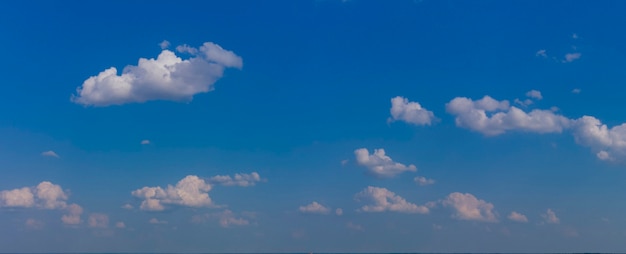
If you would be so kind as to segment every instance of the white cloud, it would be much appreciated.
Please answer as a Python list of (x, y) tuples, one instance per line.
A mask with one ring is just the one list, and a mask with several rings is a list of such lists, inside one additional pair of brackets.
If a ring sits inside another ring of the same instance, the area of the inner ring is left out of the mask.
[(67, 214), (62, 216), (61, 220), (64, 224), (71, 225), (76, 225), (81, 223), (81, 216), (83, 212), (83, 208), (80, 206), (76, 204), (72, 204), (66, 207)]
[(446, 108), (449, 113), (455, 116), (455, 121), (457, 126), (476, 131), (488, 136), (493, 136), (505, 133), (507, 131), (522, 131), (540, 133), (560, 133), (571, 124), (570, 120), (549, 110), (540, 110), (536, 109), (527, 113), (516, 107), (510, 106), (508, 100), (498, 101), (488, 96), (486, 96), (481, 99), (475, 101), (471, 99), (463, 97), (459, 97), (455, 98), (446, 104)]
[(153, 100), (191, 101), (194, 95), (214, 90), (213, 84), (223, 76), (224, 69), (229, 67), (242, 68), (242, 59), (231, 51), (226, 50), (211, 42), (205, 42), (199, 49), (187, 47), (194, 50), (188, 50), (182, 53), (192, 54), (190, 58), (184, 60), (173, 52), (165, 49), (154, 59), (140, 58), (136, 66), (126, 66), (119, 76), (117, 68), (112, 67), (101, 72), (96, 76), (92, 76), (83, 82), (82, 86), (78, 87), (76, 94), (71, 97), (72, 102), (86, 106), (103, 106), (118, 105), (130, 103), (140, 103)]
[(545, 49), (540, 49), (542, 50), (538, 50), (536, 53), (536, 56), (538, 56), (542, 57), (547, 58), (547, 54)]
[(26, 228), (27, 227), (31, 229), (39, 229), (43, 228), (44, 224), (43, 222), (30, 218), (25, 221)]
[(94, 213), (89, 215), (88, 222), (89, 227), (96, 228), (107, 228), (109, 224), (109, 219), (108, 215), (100, 213)]
[(366, 167), (369, 173), (377, 177), (392, 177), (398, 174), (408, 171), (414, 172), (417, 171), (416, 166), (412, 165), (407, 166), (403, 164), (395, 162), (388, 156), (385, 153), (385, 149), (375, 149), (373, 154), (370, 155), (368, 150), (365, 148), (361, 148), (354, 151), (357, 163), (362, 166)]
[(261, 181), (260, 175), (256, 172), (252, 172), (251, 174), (236, 174), (232, 177), (227, 175), (219, 175), (212, 177), (208, 180), (210, 183), (223, 185), (226, 186), (238, 186), (243, 187), (254, 186), (256, 183)]
[(522, 101), (521, 100), (516, 98), (514, 101), (514, 103), (520, 105), (524, 107), (526, 107), (534, 103), (531, 99), (524, 99), (526, 100)]
[(414, 178), (414, 183), (415, 181), (418, 185), (423, 186), (431, 185), (435, 183), (435, 180), (431, 179), (428, 179), (424, 177), (419, 176)]
[(167, 221), (163, 221), (159, 220), (156, 218), (151, 218), (149, 221), (150, 224), (165, 224), (169, 223)]
[(51, 150), (47, 151), (45, 151), (41, 153), (42, 156), (49, 157), (60, 158), (60, 156), (55, 152)]
[(301, 206), (299, 207), (299, 211), (303, 213), (318, 214), (327, 214), (330, 212), (330, 208), (326, 207), (322, 205), (317, 202), (313, 202), (305, 206)]
[(121, 207), (121, 208), (129, 210), (134, 209), (134, 207), (130, 204), (126, 204)]
[(343, 209), (339, 208), (338, 207), (335, 211), (335, 213), (338, 217), (339, 216), (343, 215)]
[(132, 192), (133, 196), (143, 199), (140, 208), (141, 210), (154, 211), (160, 211), (164, 210), (166, 205), (175, 205), (191, 207), (206, 207), (212, 205), (212, 201), (208, 194), (211, 189), (211, 185), (207, 183), (202, 179), (194, 175), (188, 175), (177, 183), (175, 186), (169, 185), (165, 188), (157, 187), (144, 187)]
[(529, 221), (528, 220), (526, 216), (520, 213), (514, 211), (510, 213), (507, 218), (513, 221), (525, 223)]
[(115, 227), (118, 228), (126, 228), (126, 226), (124, 222), (118, 221), (120, 222), (116, 222)]
[(575, 94), (579, 94), (581, 91), (582, 90), (578, 88), (574, 88), (571, 92)]
[(151, 143), (150, 140), (144, 139), (146, 140), (143, 140), (139, 143), (142, 145), (149, 145)]
[(556, 215), (551, 209), (547, 209), (546, 213), (541, 215), (547, 223), (552, 224), (559, 224), (560, 222), (560, 220)]
[(424, 214), (429, 213), (429, 208), (425, 206), (419, 206), (408, 202), (403, 198), (384, 188), (370, 186), (355, 195), (355, 199), (358, 201), (363, 201), (371, 203), (362, 207), (357, 211), (368, 212), (383, 212), (388, 211), (404, 213), (417, 213)]
[(498, 222), (497, 217), (493, 210), (494, 208), (493, 204), (487, 202), (483, 200), (478, 199), (470, 193), (463, 194), (458, 192), (455, 192), (448, 195), (446, 199), (442, 201), (443, 205), (449, 207), (453, 208), (455, 211), (454, 218), (462, 220), (469, 220), (489, 222)]
[(527, 97), (539, 100), (542, 100), (543, 98), (541, 92), (537, 90), (531, 90), (526, 93), (526, 95)]
[(613, 160), (618, 158), (622, 158), (626, 156), (626, 123), (609, 128), (606, 124), (604, 124), (598, 119), (592, 116), (583, 116), (575, 121), (573, 129), (573, 134), (577, 143), (591, 148), (595, 152), (597, 157), (602, 160)]
[(391, 117), (387, 120), (390, 122), (397, 121), (403, 121), (411, 124), (418, 125), (431, 125), (432, 122), (436, 120), (433, 112), (421, 107), (421, 105), (417, 102), (409, 102), (408, 99), (400, 96), (398, 96), (391, 99), (392, 106), (390, 110)]
[(0, 191), (0, 207), (20, 207), (24, 208), (35, 207), (43, 209), (62, 209), (68, 206), (66, 202), (68, 198), (67, 194), (62, 189), (60, 186), (47, 181), (43, 181), (35, 187), (24, 187), (16, 189)]
[(159, 45), (162, 50), (166, 49), (170, 46), (170, 42), (166, 40), (165, 40), (160, 43), (159, 44)]
[(580, 53), (576, 52), (574, 53), (567, 53), (564, 57), (563, 63), (569, 63), (574, 61), (580, 58), (583, 55)]
[(237, 218), (232, 211), (228, 210), (226, 210), (220, 214), (219, 215), (219, 222), (220, 226), (225, 227), (236, 226), (240, 226), (249, 225), (249, 221), (245, 219), (241, 218)]

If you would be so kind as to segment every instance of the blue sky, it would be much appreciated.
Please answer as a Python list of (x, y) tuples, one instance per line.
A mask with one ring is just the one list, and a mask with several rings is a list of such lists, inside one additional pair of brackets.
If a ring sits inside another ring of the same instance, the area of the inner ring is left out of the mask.
[(1, 2), (0, 21), (4, 59), (0, 64), (3, 80), (0, 104), (0, 252), (586, 252), (617, 252), (626, 249), (625, 187), (626, 137), (625, 91), (626, 67), (625, 3), (618, 1), (312, 1), (102, 2)]

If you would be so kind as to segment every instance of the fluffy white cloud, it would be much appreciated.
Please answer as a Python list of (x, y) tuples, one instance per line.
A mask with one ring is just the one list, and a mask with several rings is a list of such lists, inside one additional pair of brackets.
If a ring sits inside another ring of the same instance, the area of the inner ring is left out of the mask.
[(611, 160), (626, 157), (626, 123), (609, 128), (598, 119), (592, 116), (583, 116), (575, 121), (573, 132), (576, 142), (582, 145), (590, 147), (595, 151), (598, 158), (602, 160)]
[(150, 224), (166, 224), (169, 222), (165, 221), (159, 220), (156, 218), (151, 218), (149, 221)]
[(154, 211), (160, 211), (164, 210), (166, 205), (175, 205), (191, 207), (204, 207), (212, 205), (212, 201), (208, 194), (211, 189), (211, 185), (207, 183), (202, 179), (194, 175), (188, 175), (177, 183), (175, 186), (169, 185), (165, 188), (158, 187), (146, 187), (133, 191), (132, 195), (143, 200), (140, 207), (141, 210)]
[(402, 121), (416, 125), (431, 125), (432, 122), (436, 120), (433, 112), (428, 110), (424, 108), (417, 102), (409, 102), (408, 99), (400, 96), (398, 96), (391, 99), (392, 106), (390, 110), (391, 117), (387, 120), (390, 122), (395, 121)]
[(94, 213), (89, 215), (88, 222), (89, 227), (96, 228), (107, 228), (109, 224), (109, 219), (108, 215), (100, 213)]
[(331, 209), (322, 205), (317, 202), (313, 202), (305, 206), (301, 206), (299, 207), (299, 211), (303, 213), (318, 214), (329, 214)]
[(407, 166), (403, 164), (395, 162), (388, 156), (385, 153), (384, 149), (375, 149), (373, 154), (369, 154), (369, 151), (365, 148), (361, 148), (354, 151), (357, 163), (362, 166), (366, 167), (369, 173), (377, 177), (392, 177), (396, 175), (407, 171), (411, 171), (413, 172), (417, 171), (416, 166), (412, 165)]
[(66, 210), (67, 214), (62, 216), (61, 220), (64, 224), (71, 225), (76, 225), (81, 223), (81, 216), (83, 212), (83, 208), (80, 206), (76, 204), (72, 204), (68, 206), (67, 206)]
[(510, 213), (507, 218), (513, 221), (525, 223), (529, 221), (528, 220), (526, 216), (520, 213), (514, 211)]
[(121, 207), (121, 208), (129, 210), (134, 209), (134, 207), (130, 204), (126, 204)]
[(556, 215), (551, 209), (547, 209), (546, 213), (541, 215), (547, 223), (552, 224), (559, 224), (560, 222), (560, 220)]
[(424, 177), (419, 176), (414, 178), (414, 182), (421, 186), (431, 185), (435, 183), (435, 180), (432, 179), (428, 179)]
[(42, 156), (49, 157), (60, 158), (60, 156), (55, 152), (51, 150), (47, 151), (45, 151), (41, 153)]
[(543, 100), (541, 99), (543, 98), (541, 92), (537, 90), (531, 90), (526, 93), (526, 95), (527, 97), (539, 100)]
[(241, 218), (237, 218), (232, 211), (228, 210), (226, 210), (217, 216), (219, 216), (219, 222), (220, 226), (225, 227), (236, 226), (240, 226), (249, 225), (250, 222), (248, 220)]
[(563, 63), (569, 63), (574, 61), (580, 58), (582, 55), (582, 54), (577, 52), (575, 53), (567, 53), (564, 57)]
[(183, 59), (170, 50), (163, 49), (156, 59), (140, 58), (136, 66), (126, 66), (120, 75), (115, 67), (101, 71), (97, 76), (93, 76), (84, 81), (81, 87), (77, 88), (76, 94), (71, 97), (72, 102), (87, 106), (100, 106), (119, 105), (129, 103), (139, 103), (154, 100), (191, 101), (194, 95), (214, 90), (213, 84), (221, 78), (225, 69), (230, 67), (242, 68), (242, 59), (233, 52), (224, 49), (218, 45), (211, 42), (205, 42), (202, 46), (196, 49), (187, 46), (188, 50), (181, 52), (192, 55), (187, 59)]
[(516, 107), (510, 106), (508, 100), (498, 101), (488, 96), (486, 96), (481, 99), (475, 101), (471, 99), (463, 97), (459, 97), (455, 98), (446, 104), (446, 108), (449, 113), (455, 116), (455, 121), (457, 126), (465, 128), (479, 132), (485, 135), (492, 136), (502, 134), (508, 131), (522, 131), (540, 133), (560, 133), (565, 129), (569, 127), (571, 123), (570, 119), (556, 114), (549, 110), (540, 110), (536, 109), (527, 113)]
[(165, 40), (160, 43), (159, 44), (159, 45), (162, 50), (166, 49), (170, 46), (170, 42), (166, 40)]
[(448, 197), (444, 200), (442, 202), (444, 206), (450, 207), (455, 210), (454, 218), (462, 220), (469, 220), (491, 222), (498, 222), (497, 217), (493, 210), (494, 209), (494, 205), (483, 200), (478, 199), (470, 193), (464, 193), (455, 192), (448, 195)]
[(214, 184), (218, 184), (226, 186), (238, 186), (243, 187), (254, 186), (256, 183), (262, 181), (260, 176), (257, 172), (253, 172), (250, 174), (236, 174), (232, 177), (227, 175), (219, 175), (209, 178), (209, 182)]
[(404, 213), (417, 213), (424, 214), (429, 213), (429, 208), (425, 206), (419, 206), (408, 202), (403, 198), (385, 188), (375, 187), (370, 186), (355, 195), (355, 200), (360, 201), (368, 202), (371, 204), (360, 207), (359, 211), (368, 212), (383, 212), (388, 211)]
[(67, 194), (62, 189), (60, 186), (47, 181), (43, 181), (35, 187), (24, 187), (16, 189), (0, 191), (0, 207), (21, 207), (25, 208), (34, 207), (45, 209), (62, 209), (68, 206), (66, 202), (68, 198)]

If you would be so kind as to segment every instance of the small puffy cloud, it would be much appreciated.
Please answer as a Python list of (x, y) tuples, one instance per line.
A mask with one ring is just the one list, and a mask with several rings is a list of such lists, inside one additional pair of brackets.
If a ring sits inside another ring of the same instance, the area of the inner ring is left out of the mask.
[(335, 211), (335, 213), (338, 217), (339, 216), (343, 215), (343, 209), (339, 208), (338, 207)]
[(392, 106), (390, 110), (391, 117), (387, 120), (390, 122), (397, 121), (404, 121), (404, 122), (416, 125), (431, 125), (432, 122), (436, 120), (433, 112), (425, 109), (417, 102), (409, 102), (408, 99), (400, 96), (398, 96), (391, 99)]
[(604, 124), (598, 119), (592, 116), (584, 116), (574, 121), (573, 134), (577, 143), (591, 148), (595, 152), (597, 157), (602, 160), (612, 160), (626, 157), (626, 123), (609, 128), (606, 124)]
[(542, 100), (543, 98), (541, 92), (537, 90), (531, 90), (526, 93), (526, 95), (527, 97), (532, 98), (538, 100)]
[(159, 220), (156, 218), (151, 218), (149, 221), (150, 224), (166, 224), (169, 222), (165, 221)]
[(100, 213), (92, 213), (88, 218), (88, 226), (94, 228), (107, 228), (109, 224), (109, 219), (108, 215)]
[(121, 207), (121, 208), (129, 210), (131, 210), (135, 208), (130, 204), (126, 204)]
[(237, 218), (232, 211), (228, 210), (226, 210), (217, 216), (219, 216), (219, 222), (220, 226), (224, 227), (237, 226), (242, 226), (249, 225), (249, 221), (245, 219), (241, 218)]
[(475, 101), (471, 99), (463, 97), (459, 97), (455, 98), (446, 104), (446, 108), (449, 113), (455, 116), (455, 122), (457, 126), (476, 131), (488, 136), (493, 136), (502, 134), (508, 131), (521, 131), (539, 133), (560, 133), (565, 129), (569, 127), (571, 123), (570, 119), (555, 113), (549, 110), (533, 110), (528, 113), (514, 106), (510, 106), (508, 100), (499, 101), (487, 96)]
[(576, 52), (574, 53), (567, 53), (564, 57), (563, 63), (569, 63), (574, 61), (580, 58), (583, 55), (580, 53)]
[(540, 49), (542, 50), (538, 50), (535, 55), (539, 57), (542, 57), (547, 58), (547, 54), (545, 49)]
[(120, 222), (116, 222), (115, 227), (117, 228), (121, 228), (119, 229), (123, 228), (126, 228), (126, 226), (124, 222), (118, 221)]
[(575, 94), (579, 94), (581, 91), (582, 90), (578, 88), (574, 88), (571, 92)]
[(520, 213), (513, 211), (506, 217), (509, 219), (516, 222), (520, 222), (524, 223), (528, 222), (528, 220), (526, 216)]
[(67, 205), (66, 212), (68, 214), (63, 215), (61, 219), (64, 224), (69, 225), (76, 225), (81, 223), (81, 216), (83, 212), (83, 208), (80, 206), (76, 204), (72, 204), (68, 206)]
[(166, 40), (165, 40), (160, 43), (159, 44), (159, 45), (162, 50), (166, 49), (170, 46), (170, 42)]
[(140, 58), (136, 66), (127, 65), (119, 75), (117, 68), (112, 67), (101, 72), (97, 75), (89, 78), (83, 82), (82, 86), (78, 87), (75, 94), (71, 98), (72, 102), (86, 106), (101, 106), (120, 105), (130, 103), (140, 103), (153, 100), (185, 101), (191, 101), (194, 95), (201, 93), (206, 93), (214, 90), (214, 83), (222, 77), (226, 68), (243, 68), (242, 59), (233, 52), (225, 49), (212, 42), (206, 42), (198, 48), (187, 47), (187, 50), (181, 53), (192, 55), (187, 59), (183, 59), (170, 50), (163, 49), (156, 59)]
[(303, 213), (316, 214), (329, 214), (331, 209), (322, 205), (317, 202), (313, 202), (305, 206), (301, 206), (299, 207), (299, 211)]
[(64, 209), (67, 205), (68, 195), (64, 192), (60, 186), (47, 181), (43, 181), (35, 187), (24, 187), (11, 190), (6, 190), (0, 191), (0, 207), (18, 207), (25, 208), (36, 207), (42, 209)]
[(242, 174), (236, 174), (232, 177), (227, 175), (219, 175), (212, 177), (208, 180), (210, 183), (223, 185), (226, 186), (238, 186), (243, 187), (254, 186), (256, 183), (262, 181), (260, 176), (257, 172), (253, 172), (249, 174), (240, 173)]
[(420, 176), (414, 178), (414, 182), (421, 186), (425, 186), (434, 184), (435, 182), (436, 181), (432, 179), (428, 179), (424, 177)]
[(27, 227), (31, 229), (39, 229), (43, 228), (44, 224), (43, 222), (30, 218), (25, 221), (26, 228)]
[(551, 209), (547, 209), (546, 213), (541, 215), (547, 223), (552, 224), (559, 224), (560, 222), (560, 220), (556, 215)]
[(446, 199), (442, 201), (443, 205), (454, 209), (455, 213), (453, 217), (460, 220), (468, 220), (490, 222), (497, 222), (498, 220), (496, 215), (493, 210), (494, 209), (494, 205), (483, 200), (478, 199), (473, 195), (469, 193), (464, 193), (455, 192), (448, 195)]
[(522, 101), (522, 100), (516, 98), (514, 101), (514, 103), (520, 105), (524, 107), (526, 107), (534, 103), (531, 99), (526, 99)]
[(167, 205), (174, 205), (190, 207), (206, 207), (212, 205), (212, 201), (208, 194), (212, 187), (202, 179), (194, 175), (188, 175), (177, 183), (175, 186), (169, 185), (165, 188), (158, 187), (143, 187), (132, 192), (132, 195), (143, 200), (140, 207), (141, 210), (152, 211), (164, 211)]
[(151, 143), (150, 140), (144, 139), (146, 140), (143, 140), (139, 143), (142, 145), (149, 145)]
[(367, 212), (383, 212), (387, 211), (403, 213), (417, 213), (424, 214), (429, 213), (429, 208), (425, 206), (419, 206), (408, 202), (403, 198), (385, 188), (375, 187), (370, 186), (355, 195), (356, 201), (368, 202), (369, 204), (361, 207), (358, 211)]
[(45, 151), (41, 153), (41, 155), (47, 157), (60, 158), (60, 156), (55, 152), (51, 150), (47, 151)]
[(357, 163), (362, 166), (366, 167), (368, 170), (368, 172), (374, 176), (382, 178), (395, 176), (398, 174), (408, 171), (414, 172), (418, 170), (413, 164), (407, 166), (403, 164), (395, 162), (388, 156), (385, 153), (385, 149), (375, 149), (373, 154), (369, 154), (369, 151), (365, 148), (361, 148), (354, 151)]

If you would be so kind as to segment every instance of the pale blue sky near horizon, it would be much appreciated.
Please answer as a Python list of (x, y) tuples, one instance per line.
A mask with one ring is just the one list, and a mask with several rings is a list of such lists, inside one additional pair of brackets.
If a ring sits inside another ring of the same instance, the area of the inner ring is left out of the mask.
[(0, 102), (0, 253), (35, 252), (620, 252), (626, 248), (626, 184), (626, 99), (626, 48), (624, 1), (431, 1), (303, 0), (299, 1), (191, 1), (187, 2), (143, 1), (41, 1), (0, 3), (0, 23), (4, 60), (0, 64), (4, 79)]

